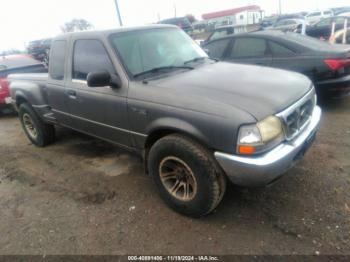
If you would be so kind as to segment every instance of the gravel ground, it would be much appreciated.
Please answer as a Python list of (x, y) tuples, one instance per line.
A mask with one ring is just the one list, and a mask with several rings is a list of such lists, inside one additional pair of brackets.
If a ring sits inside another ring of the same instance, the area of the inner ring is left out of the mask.
[(198, 220), (179, 215), (168, 209), (159, 198), (149, 177), (143, 173), (141, 160), (109, 144), (66, 129), (57, 129), (57, 143), (43, 149), (34, 147), (25, 137), (17, 118), (13, 116), (0, 116), (0, 254), (204, 254), (350, 254), (350, 98), (329, 102), (323, 106), (324, 115), (317, 140), (304, 159), (281, 180), (268, 188), (248, 189), (240, 188), (230, 185), (222, 203), (212, 215)]

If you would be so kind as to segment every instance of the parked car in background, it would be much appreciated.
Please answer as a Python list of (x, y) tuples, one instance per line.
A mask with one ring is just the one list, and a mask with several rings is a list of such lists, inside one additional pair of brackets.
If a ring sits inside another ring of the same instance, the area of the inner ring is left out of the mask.
[(162, 24), (166, 24), (175, 25), (182, 29), (186, 32), (188, 33), (194, 30), (190, 22), (187, 17), (175, 17), (177, 18), (172, 18), (163, 20), (158, 23)]
[[(330, 43), (335, 44), (344, 44), (350, 45), (350, 28), (346, 29), (348, 30), (340, 30), (335, 33), (329, 40)], [(344, 34), (346, 31), (345, 42), (345, 44), (344, 42)]]
[(323, 11), (318, 11), (312, 12), (306, 15), (305, 18), (308, 22), (309, 24), (313, 24), (316, 23), (323, 18), (331, 17), (334, 16), (333, 12), (331, 10), (321, 10)]
[(295, 19), (298, 20), (304, 20), (304, 15), (301, 13), (293, 13), (293, 14), (275, 15), (276, 16), (265, 17), (261, 24), (261, 30), (273, 29), (273, 28), (277, 22), (278, 23), (283, 20)]
[(293, 32), (299, 28), (301, 28), (304, 23), (308, 23), (304, 20), (300, 19), (285, 19), (277, 22), (271, 29), (275, 30), (279, 30), (285, 32), (290, 31), (288, 32)]
[(81, 32), (57, 37), (52, 43), (49, 74), (11, 75), (10, 80), (11, 97), (17, 108), (24, 132), (32, 143), (42, 147), (54, 141), (54, 125), (62, 125), (116, 144), (143, 156), (145, 170), (152, 178), (162, 199), (173, 209), (188, 216), (199, 217), (212, 212), (221, 201), (225, 193), (227, 178), (237, 185), (246, 186), (262, 186), (276, 181), (298, 160), (302, 157), (314, 141), (321, 116), (321, 110), (316, 104), (315, 90), (310, 80), (301, 74), (268, 68), (219, 62), (209, 58), (199, 46), (193, 44), (193, 40), (185, 33), (174, 26), (155, 25), (98, 32)]
[(215, 40), (206, 44), (203, 48), (209, 51), (210, 56), (214, 58), (229, 62), (236, 63), (252, 64), (272, 67), (289, 70), (301, 73), (307, 76), (314, 82), (317, 92), (323, 97), (327, 96), (338, 97), (349, 94), (350, 90), (350, 47), (338, 46), (306, 36), (294, 33), (285, 33), (277, 31), (261, 31), (256, 33), (235, 35)]
[(285, 14), (279, 15), (276, 22), (278, 22), (282, 20), (289, 19), (304, 19), (305, 17), (306, 16), (301, 14), (303, 13), (293, 13), (289, 14)]
[(350, 17), (350, 11), (348, 12), (346, 12), (338, 14), (337, 16), (341, 16)]
[(273, 27), (277, 21), (278, 20), (278, 16), (271, 16), (269, 17), (265, 17), (262, 21), (260, 25), (261, 26), (261, 30), (265, 30), (273, 28)]
[(313, 25), (307, 26), (306, 30), (306, 34), (309, 36), (323, 40), (328, 40), (331, 36), (333, 23), (335, 23), (335, 31), (333, 32), (344, 29), (344, 24), (346, 19), (348, 19), (349, 20), (348, 25), (349, 28), (350, 26), (350, 20), (349, 18), (345, 16), (335, 16), (333, 17), (325, 18)]
[(7, 56), (0, 56), (0, 111), (11, 108), (11, 102), (7, 76), (14, 73), (36, 73), (47, 72), (47, 68), (40, 62), (27, 55), (11, 55)]
[(29, 44), (27, 48), (28, 54), (32, 55), (35, 59), (42, 61), (43, 61), (46, 59), (47, 59), (50, 49), (51, 43), (51, 38), (47, 38), (49, 39), (42, 39), (29, 42)]
[(197, 21), (192, 24), (193, 30), (193, 31), (200, 32), (206, 31), (207, 27), (208, 26), (207, 21)]
[(331, 8), (331, 9), (335, 16), (336, 15), (340, 15), (346, 12), (350, 12), (350, 6), (346, 6), (348, 7), (343, 7)]

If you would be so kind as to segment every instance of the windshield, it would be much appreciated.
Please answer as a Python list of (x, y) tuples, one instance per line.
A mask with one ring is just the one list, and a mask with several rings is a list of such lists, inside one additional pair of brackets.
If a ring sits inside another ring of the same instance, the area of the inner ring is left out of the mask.
[(175, 28), (162, 28), (140, 31), (135, 31), (123, 33), (118, 33), (111, 36), (111, 41), (113, 46), (116, 50), (131, 77), (156, 68), (163, 67), (179, 67), (184, 66), (187, 61), (200, 57), (207, 57), (206, 53), (182, 30)]

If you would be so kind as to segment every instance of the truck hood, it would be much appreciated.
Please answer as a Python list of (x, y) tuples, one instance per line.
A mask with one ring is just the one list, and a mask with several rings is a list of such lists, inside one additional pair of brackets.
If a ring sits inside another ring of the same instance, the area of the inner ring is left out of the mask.
[(283, 70), (269, 68), (267, 67), (217, 62), (217, 63), (200, 66), (193, 70), (174, 74), (168, 77), (152, 80), (149, 84), (156, 87), (159, 87), (162, 92), (167, 92), (168, 96), (173, 98), (168, 101), (173, 106), (225, 116), (230, 113), (229, 107), (234, 107), (250, 114), (258, 120), (282, 111), (294, 103), (309, 91), (312, 87), (311, 81), (306, 77), (300, 74)]

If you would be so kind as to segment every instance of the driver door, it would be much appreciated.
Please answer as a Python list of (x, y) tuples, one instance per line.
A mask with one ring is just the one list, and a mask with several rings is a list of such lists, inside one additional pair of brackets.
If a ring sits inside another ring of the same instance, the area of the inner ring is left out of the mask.
[(86, 80), (88, 73), (92, 72), (107, 71), (112, 74), (116, 74), (115, 68), (103, 43), (97, 39), (76, 39), (73, 44), (71, 67), (71, 80), (67, 84), (66, 95), (66, 99), (70, 114), (72, 118), (72, 127), (77, 130), (121, 145), (131, 146), (131, 136), (128, 130), (126, 94), (128, 86), (125, 84), (118, 88), (111, 88), (110, 86), (96, 87), (89, 87)]

